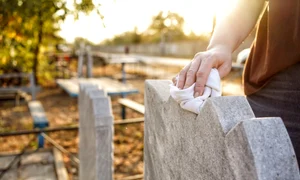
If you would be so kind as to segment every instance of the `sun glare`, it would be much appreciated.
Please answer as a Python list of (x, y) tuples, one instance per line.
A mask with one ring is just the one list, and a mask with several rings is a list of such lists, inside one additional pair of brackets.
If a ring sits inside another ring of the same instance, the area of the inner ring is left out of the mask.
[(200, 0), (196, 1), (191, 1), (190, 5), (188, 8), (184, 8), (183, 12), (181, 12), (184, 16), (186, 21), (187, 27), (192, 31), (197, 34), (199, 34), (207, 32), (211, 32), (213, 24), (213, 19), (215, 15), (217, 19), (219, 19), (223, 17), (231, 11), (231, 10), (234, 6), (237, 0), (209, 0), (211, 1), (203, 0)]
[[(140, 32), (145, 31), (151, 22), (152, 16), (156, 15), (160, 11), (168, 12), (168, 11), (177, 13), (184, 18), (185, 22), (184, 32), (189, 33), (193, 31), (196, 34), (211, 32), (212, 28), (213, 17), (216, 15), (217, 19), (223, 16), (233, 8), (237, 0), (187, 0), (183, 1), (177, 0), (105, 0), (101, 1), (102, 5), (100, 11), (104, 16), (104, 23), (100, 18), (94, 11), (89, 16), (81, 14), (78, 21), (74, 21), (70, 15), (61, 26), (61, 30), (60, 35), (69, 42), (71, 42), (77, 37), (81, 37), (86, 38), (94, 43), (98, 43), (105, 39), (109, 38), (126, 31), (130, 31), (137, 27)], [(103, 22), (105, 26), (103, 26)]]

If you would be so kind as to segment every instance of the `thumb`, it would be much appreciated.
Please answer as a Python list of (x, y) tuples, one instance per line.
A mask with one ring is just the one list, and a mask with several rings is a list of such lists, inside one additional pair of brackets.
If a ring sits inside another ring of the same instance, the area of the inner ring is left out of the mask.
[(225, 63), (221, 65), (218, 69), (219, 74), (221, 78), (222, 78), (229, 74), (231, 70), (231, 62), (230, 64)]

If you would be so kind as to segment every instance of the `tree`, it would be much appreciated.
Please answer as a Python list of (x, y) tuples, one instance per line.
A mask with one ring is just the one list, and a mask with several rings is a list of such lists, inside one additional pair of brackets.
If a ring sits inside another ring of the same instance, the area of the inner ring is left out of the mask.
[(152, 22), (145, 33), (145, 36), (152, 36), (156, 42), (163, 41), (172, 41), (181, 40), (185, 38), (185, 35), (183, 30), (184, 22), (184, 18), (179, 15), (176, 13), (169, 12), (167, 13), (163, 13), (162, 11), (152, 18)]
[(124, 45), (129, 44), (150, 43), (159, 43), (176, 41), (183, 40), (188, 40), (208, 42), (209, 38), (206, 34), (197, 35), (193, 32), (186, 36), (183, 30), (184, 24), (184, 19), (178, 14), (170, 12), (166, 13), (160, 11), (157, 15), (153, 16), (152, 21), (147, 30), (141, 33), (137, 32), (136, 26), (133, 31), (129, 31), (115, 36), (114, 38), (105, 40), (102, 44), (105, 45)]
[(119, 45), (136, 44), (141, 43), (141, 33), (140, 35), (137, 31), (137, 27), (135, 27), (133, 31), (128, 31), (121, 34), (117, 35), (111, 39), (106, 40), (103, 44), (112, 45)]
[(96, 9), (98, 13), (97, 5), (94, 5), (92, 0), (83, 0), (79, 3), (74, 2), (74, 10), (67, 9), (66, 4), (66, 0), (0, 0), (0, 27), (1, 31), (0, 38), (0, 58), (1, 66), (0, 71), (5, 72), (12, 67), (19, 69), (22, 71), (32, 71), (35, 75), (36, 80), (40, 60), (42, 59), (41, 54), (41, 47), (47, 48), (48, 44), (56, 43), (63, 40), (57, 36), (57, 32), (59, 29), (59, 22), (63, 20), (66, 16), (66, 15), (71, 13), (76, 16), (79, 12), (83, 12), (87, 13), (94, 9)]

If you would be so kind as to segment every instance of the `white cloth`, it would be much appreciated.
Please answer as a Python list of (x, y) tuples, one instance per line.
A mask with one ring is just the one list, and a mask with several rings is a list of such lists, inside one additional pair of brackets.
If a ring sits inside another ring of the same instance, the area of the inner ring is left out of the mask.
[(212, 69), (210, 73), (206, 84), (205, 87), (203, 95), (196, 98), (194, 96), (194, 91), (195, 83), (191, 86), (188, 88), (184, 89), (180, 89), (171, 83), (170, 88), (170, 93), (174, 100), (176, 100), (180, 105), (183, 109), (199, 114), (200, 110), (204, 103), (207, 98), (212, 97), (216, 97), (221, 96), (222, 92), (221, 87), (221, 82), (219, 74), (217, 69)]

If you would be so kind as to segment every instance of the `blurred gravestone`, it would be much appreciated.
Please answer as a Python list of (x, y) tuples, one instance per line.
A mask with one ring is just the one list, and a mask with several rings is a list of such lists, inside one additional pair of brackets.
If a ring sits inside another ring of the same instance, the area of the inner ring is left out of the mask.
[(80, 78), (84, 76), (83, 73), (84, 60), (86, 63), (86, 77), (88, 78), (92, 78), (93, 76), (93, 72), (92, 74), (93, 68), (93, 58), (91, 48), (90, 46), (85, 46), (84, 43), (80, 43), (80, 45), (79, 49), (77, 53), (78, 53), (78, 57), (77, 72), (77, 77)]
[(105, 95), (105, 93), (96, 86), (88, 84), (80, 84), (79, 105), (79, 134), (80, 138), (79, 149), (80, 166), (79, 175), (80, 179), (99, 180), (113, 180), (113, 146), (112, 142), (113, 134), (113, 118), (112, 114), (110, 98)]
[(91, 47), (89, 46), (86, 47), (87, 59), (87, 76), (88, 78), (92, 78), (93, 74), (92, 75), (93, 67), (93, 59), (91, 49)]
[(84, 61), (85, 49), (84, 51), (85, 46), (84, 43), (80, 43), (80, 46), (78, 52), (78, 57), (77, 72), (77, 77), (79, 78), (83, 76), (83, 72), (82, 72)]
[(199, 115), (181, 109), (177, 102), (170, 98), (169, 89), (170, 81), (158, 80), (147, 80), (145, 90), (145, 122), (144, 153), (145, 169), (144, 180), (167, 180), (180, 179), (188, 180), (201, 179), (205, 180), (232, 179), (244, 180), (283, 179), (300, 179), (298, 167), (294, 151), (287, 132), (281, 119), (279, 118), (255, 118), (253, 113), (245, 97), (225, 97), (211, 98), (207, 100)]

